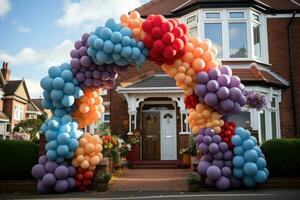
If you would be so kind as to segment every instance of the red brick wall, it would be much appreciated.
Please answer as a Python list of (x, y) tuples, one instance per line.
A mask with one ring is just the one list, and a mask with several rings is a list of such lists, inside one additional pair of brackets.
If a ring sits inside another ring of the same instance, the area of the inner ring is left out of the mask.
[[(295, 18), (292, 24), (292, 36), (293, 34), (292, 47), (293, 59), (295, 79), (296, 103), (296, 108), (293, 108), (292, 104), (291, 87), (282, 90), (282, 101), (280, 105), (281, 131), (282, 136), (294, 136), (295, 132), (294, 128), (293, 109), (296, 109), (297, 116), (298, 136), (300, 135), (299, 131), (300, 127), (300, 89), (297, 87), (300, 83), (300, 51), (299, 47), (300, 41), (300, 18)], [(270, 63), (272, 64), (272, 70), (286, 79), (290, 81), (290, 75), (288, 55), (288, 32), (287, 25), (288, 27), (289, 18), (268, 18), (268, 32), (269, 54)]]

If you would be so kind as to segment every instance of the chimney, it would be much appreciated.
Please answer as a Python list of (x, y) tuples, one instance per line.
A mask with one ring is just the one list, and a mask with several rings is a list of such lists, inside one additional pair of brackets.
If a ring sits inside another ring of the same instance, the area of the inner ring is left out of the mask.
[(8, 81), (10, 76), (10, 72), (11, 72), (9, 68), (8, 67), (8, 63), (7, 62), (3, 62), (3, 63), (2, 67), (1, 72), (5, 81)]

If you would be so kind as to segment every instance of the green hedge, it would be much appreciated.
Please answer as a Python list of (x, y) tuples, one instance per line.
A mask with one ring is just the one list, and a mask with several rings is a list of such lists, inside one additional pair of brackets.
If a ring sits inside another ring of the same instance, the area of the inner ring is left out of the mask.
[(5, 140), (1, 140), (0, 143), (0, 180), (9, 180), (28, 179), (32, 179), (31, 173), (31, 169), (38, 159), (38, 144), (28, 141)]
[(299, 139), (293, 138), (295, 139), (273, 139), (266, 142), (262, 144), (262, 150), (265, 155), (267, 162), (267, 168), (269, 169), (271, 177), (272, 176), (300, 176), (300, 139)]

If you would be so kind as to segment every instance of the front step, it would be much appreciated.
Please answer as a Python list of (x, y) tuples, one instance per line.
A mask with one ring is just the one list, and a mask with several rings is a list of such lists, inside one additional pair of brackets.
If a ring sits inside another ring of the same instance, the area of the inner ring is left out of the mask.
[(173, 169), (177, 168), (176, 165), (178, 161), (176, 160), (140, 160), (142, 161), (137, 161), (133, 163), (134, 167), (138, 169)]

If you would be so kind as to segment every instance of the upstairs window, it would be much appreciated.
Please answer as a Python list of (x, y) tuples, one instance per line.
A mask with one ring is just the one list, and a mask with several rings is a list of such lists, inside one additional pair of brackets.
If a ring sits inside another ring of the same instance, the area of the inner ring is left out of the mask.
[(188, 27), (188, 31), (191, 36), (197, 37), (198, 36), (197, 21), (198, 23), (197, 16), (198, 15), (194, 14), (192, 15), (188, 17), (187, 16), (186, 22)]
[(248, 57), (247, 42), (247, 32), (246, 23), (244, 22), (230, 22), (229, 25), (229, 38), (230, 54), (230, 58), (244, 58)]
[(253, 41), (254, 51), (254, 55), (259, 58), (261, 58), (261, 41), (260, 34), (261, 34), (260, 27), (261, 29), (260, 20), (260, 16), (258, 14), (254, 13), (252, 15), (252, 21)]
[(14, 107), (14, 119), (18, 121), (19, 121), (23, 120), (24, 116), (24, 107), (22, 105), (16, 104)]

